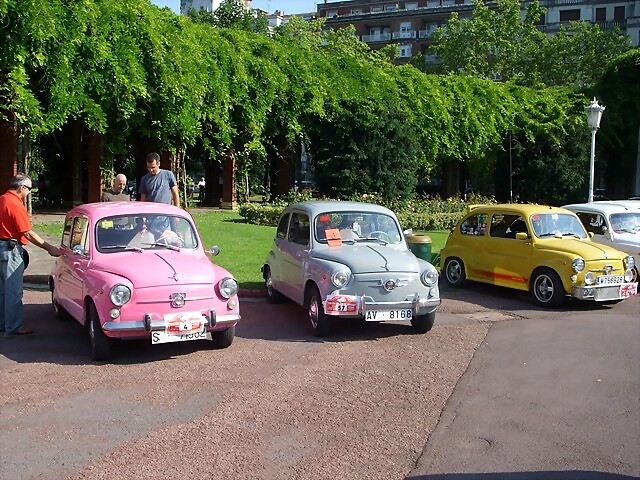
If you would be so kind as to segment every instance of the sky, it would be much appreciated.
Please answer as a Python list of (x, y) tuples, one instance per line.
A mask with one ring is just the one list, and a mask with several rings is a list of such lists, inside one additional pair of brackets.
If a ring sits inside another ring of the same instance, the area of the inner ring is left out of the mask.
[[(286, 14), (296, 14), (312, 12), (316, 12), (316, 3), (323, 1), (321, 0), (253, 0), (252, 5), (253, 8), (259, 8), (268, 12), (268, 13), (272, 13), (276, 10), (282, 11)], [(151, 0), (152, 3), (158, 6), (171, 8), (175, 13), (179, 13), (180, 4), (180, 0)]]

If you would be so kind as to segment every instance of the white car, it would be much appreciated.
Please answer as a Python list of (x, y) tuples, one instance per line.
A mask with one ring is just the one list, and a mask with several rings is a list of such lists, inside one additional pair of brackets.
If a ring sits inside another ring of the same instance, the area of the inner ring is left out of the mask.
[(635, 275), (634, 282), (638, 282), (638, 271), (640, 264), (640, 201), (630, 200), (622, 200), (618, 201), (598, 201), (587, 203), (566, 205), (563, 207), (577, 214), (587, 231), (593, 234), (593, 241), (599, 243), (612, 246), (634, 257), (635, 263)]

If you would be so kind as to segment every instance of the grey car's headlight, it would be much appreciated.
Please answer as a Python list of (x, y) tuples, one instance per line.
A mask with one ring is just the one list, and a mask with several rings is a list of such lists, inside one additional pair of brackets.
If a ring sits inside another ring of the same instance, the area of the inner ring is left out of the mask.
[(225, 277), (219, 282), (218, 287), (219, 292), (222, 297), (228, 299), (235, 295), (238, 291), (238, 285), (237, 281), (233, 278), (229, 277)]
[(129, 302), (131, 298), (131, 292), (130, 288), (121, 284), (119, 284), (112, 287), (109, 294), (111, 300), (114, 305), (118, 306), (122, 306)]
[(635, 261), (633, 256), (626, 256), (624, 260), (626, 270), (627, 269), (633, 269), (635, 265)]
[(584, 270), (585, 266), (585, 261), (581, 258), (577, 258), (572, 261), (572, 267), (574, 271), (578, 273)]
[(429, 287), (434, 285), (437, 284), (438, 280), (438, 274), (436, 270), (434, 269), (429, 269), (424, 271), (421, 275), (421, 280), (424, 285), (429, 286)]
[(334, 286), (339, 289), (344, 287), (350, 281), (351, 272), (347, 270), (342, 270), (337, 272), (333, 273), (331, 279)]

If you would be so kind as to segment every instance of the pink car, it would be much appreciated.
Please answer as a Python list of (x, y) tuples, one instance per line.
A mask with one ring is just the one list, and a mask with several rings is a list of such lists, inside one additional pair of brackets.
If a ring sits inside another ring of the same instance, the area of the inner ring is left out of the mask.
[[(211, 262), (207, 256), (192, 218), (186, 211), (169, 205), (145, 202), (90, 203), (73, 208), (66, 216), (61, 243), (62, 256), (58, 258), (49, 280), (53, 304), (58, 317), (72, 317), (88, 328), (92, 358), (96, 360), (108, 359), (113, 339), (149, 338), (152, 344), (208, 339), (214, 348), (226, 348), (233, 343), (236, 325), (240, 319), (237, 282), (229, 272)], [(216, 255), (219, 248), (213, 247), (208, 254)]]

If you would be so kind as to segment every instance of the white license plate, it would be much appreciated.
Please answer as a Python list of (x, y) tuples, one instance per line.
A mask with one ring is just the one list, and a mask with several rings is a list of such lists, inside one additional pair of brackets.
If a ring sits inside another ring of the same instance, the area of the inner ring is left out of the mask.
[(623, 275), (602, 275), (597, 277), (597, 283), (598, 285), (602, 285), (617, 284), (624, 283), (624, 279)]
[(179, 342), (197, 340), (205, 339), (210, 340), (212, 339), (210, 332), (202, 331), (193, 333), (177, 335), (173, 334), (169, 334), (164, 331), (155, 331), (151, 333), (152, 344), (157, 344)]
[(412, 309), (395, 309), (393, 310), (367, 310), (365, 316), (365, 321), (378, 321), (401, 320), (410, 320), (413, 314)]
[(173, 314), (164, 315), (165, 326), (164, 330), (151, 332), (152, 344), (168, 343), (204, 339), (211, 339), (211, 334), (206, 332), (206, 318), (199, 312), (181, 312)]

